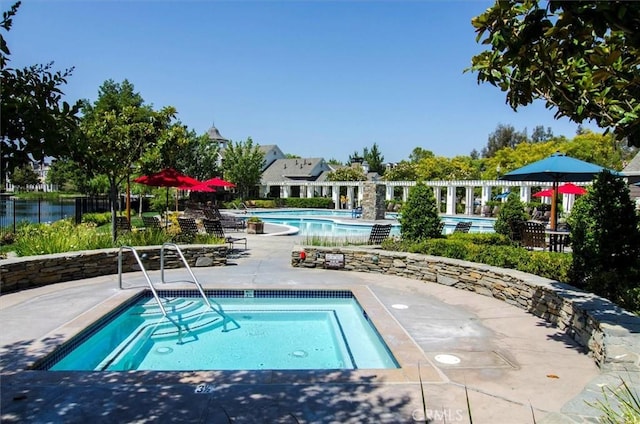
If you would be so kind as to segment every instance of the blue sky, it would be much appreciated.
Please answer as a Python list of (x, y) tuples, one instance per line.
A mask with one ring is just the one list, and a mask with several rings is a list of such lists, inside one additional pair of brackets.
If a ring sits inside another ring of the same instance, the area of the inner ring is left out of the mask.
[[(76, 68), (64, 89), (67, 102), (82, 98), (96, 101), (99, 86), (108, 78), (120, 83), (127, 78), (146, 101), (157, 109), (171, 105), (178, 109), (178, 119), (201, 135), (214, 123), (224, 137), (237, 142), (251, 137), (258, 144), (277, 144), (285, 153), (345, 161), (350, 154), (377, 143), (387, 163), (406, 159), (416, 146), (443, 156), (467, 155), (474, 149), (481, 150), (498, 124), (512, 125), (519, 131), (541, 125), (552, 128), (555, 135), (575, 136), (577, 125), (565, 119), (556, 121), (541, 101), (515, 112), (506, 105), (504, 94), (494, 86), (476, 84), (476, 74), (462, 72), (469, 66), (473, 55), (481, 51), (470, 21), (493, 3), (489, 1), (320, 1), (159, 1), (99, 1), (23, 0), (10, 32), (5, 35), (12, 53), (10, 66), (18, 67), (53, 61), (55, 69)], [(3, 12), (11, 4), (4, 1)]]

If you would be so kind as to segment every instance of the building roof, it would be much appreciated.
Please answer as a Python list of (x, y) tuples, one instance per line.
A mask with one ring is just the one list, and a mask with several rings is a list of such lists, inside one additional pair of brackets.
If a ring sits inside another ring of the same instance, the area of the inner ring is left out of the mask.
[(272, 181), (300, 180), (315, 181), (324, 171), (329, 169), (323, 158), (286, 158), (275, 160), (262, 174), (262, 182)]
[(212, 124), (212, 126), (207, 132), (207, 134), (212, 142), (227, 142), (228, 140), (221, 136), (221, 135), (216, 127)]
[(621, 172), (623, 175), (628, 176), (640, 176), (640, 153), (639, 151), (636, 155), (627, 165)]

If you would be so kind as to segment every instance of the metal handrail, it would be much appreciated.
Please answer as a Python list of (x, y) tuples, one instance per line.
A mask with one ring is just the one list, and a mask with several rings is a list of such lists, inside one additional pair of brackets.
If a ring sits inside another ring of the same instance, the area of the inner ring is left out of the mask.
[(130, 246), (121, 246), (119, 251), (118, 260), (118, 274), (119, 288), (123, 290), (122, 283), (122, 253), (123, 249), (127, 249), (133, 252), (133, 254), (145, 277), (150, 288), (164, 316), (166, 317), (167, 313), (161, 301), (155, 288), (152, 283), (136, 250), (136, 249)]
[(165, 247), (174, 247), (175, 249), (193, 280), (194, 281), (186, 281), (195, 284), (205, 302), (208, 307), (215, 310), (212, 306), (207, 297), (201, 285), (198, 281), (191, 269), (187, 261), (178, 245), (174, 243), (167, 242), (162, 245), (160, 257), (161, 257), (160, 263), (161, 269), (161, 279), (162, 283), (166, 283), (164, 276), (164, 261)]

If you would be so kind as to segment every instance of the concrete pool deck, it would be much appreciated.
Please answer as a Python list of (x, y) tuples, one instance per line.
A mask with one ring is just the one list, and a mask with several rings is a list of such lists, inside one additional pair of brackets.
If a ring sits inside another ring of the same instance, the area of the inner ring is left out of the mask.
[[(369, 291), (379, 301), (385, 319), (400, 327), (421, 357), (420, 379), (415, 371), (392, 376), (385, 370), (369, 370), (314, 372), (289, 371), (165, 372), (54, 372), (21, 370), (34, 359), (34, 345), (54, 345), (64, 338), (71, 322), (88, 325), (103, 303), (121, 296), (116, 275), (58, 284), (0, 296), (1, 348), (1, 422), (94, 422), (311, 423), (421, 423), (424, 396), (427, 412), (433, 423), (468, 422), (467, 395), (474, 422), (525, 423), (595, 422), (598, 412), (583, 401), (597, 397), (600, 371), (580, 346), (545, 321), (499, 300), (447, 287), (406, 278), (364, 273), (292, 268), (291, 249), (302, 242), (301, 237), (269, 237), (247, 234), (249, 249), (224, 267), (192, 268), (204, 288), (331, 288), (354, 287)], [(125, 286), (143, 286), (143, 273), (128, 273), (124, 275)], [(438, 355), (453, 355), (461, 360), (456, 364), (437, 362)], [(170, 279), (179, 279), (186, 270), (169, 270)], [(154, 282), (159, 281), (158, 272), (150, 272)], [(404, 310), (393, 305), (406, 305)]]

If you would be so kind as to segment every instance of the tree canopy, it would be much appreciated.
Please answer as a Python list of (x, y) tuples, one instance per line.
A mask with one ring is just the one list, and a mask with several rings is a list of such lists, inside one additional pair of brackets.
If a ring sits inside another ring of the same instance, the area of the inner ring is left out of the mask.
[[(67, 141), (72, 135), (78, 123), (77, 113), (81, 104), (70, 105), (62, 100), (63, 93), (60, 87), (66, 83), (74, 68), (61, 71), (53, 71), (53, 62), (17, 69), (8, 67), (11, 52), (1, 32), (0, 34), (0, 70), (2, 85), (0, 123), (0, 181), (4, 182), (5, 171), (20, 167), (34, 161), (43, 161), (46, 156), (54, 156), (67, 150)], [(12, 25), (12, 20), (21, 5), (17, 2), (7, 11), (3, 12), (0, 28), (5, 31), (9, 31)]]
[(224, 152), (223, 170), (225, 179), (234, 183), (242, 199), (248, 198), (250, 191), (256, 187), (260, 182), (262, 168), (265, 161), (264, 154), (260, 149), (258, 145), (254, 144), (250, 136), (246, 141), (235, 143), (231, 141), (228, 145)]
[(489, 83), (506, 92), (506, 102), (515, 110), (538, 99), (545, 100), (547, 108), (556, 110), (555, 117), (567, 117), (575, 122), (594, 121), (602, 128), (611, 129), (621, 139), (626, 138), (630, 146), (640, 146), (640, 1), (574, 1), (500, 0), (482, 14), (471, 20), (477, 34), (476, 40), (486, 46), (487, 50), (473, 57), (470, 70), (476, 72), (479, 83)]
[[(174, 108), (168, 107), (158, 112), (145, 104), (139, 93), (135, 92), (133, 85), (126, 80), (120, 84), (108, 79), (100, 88), (98, 99), (92, 104), (88, 101), (83, 101), (83, 116), (78, 135), (73, 140), (72, 158), (85, 170), (94, 174), (104, 174), (109, 182), (112, 211), (112, 223), (115, 224), (117, 191), (123, 180), (132, 173), (132, 167), (138, 164), (146, 153), (163, 141), (168, 145), (174, 140), (176, 128), (171, 126), (171, 121), (176, 112)], [(117, 237), (115, 225), (113, 225), (113, 238)], [(160, 169), (149, 169), (145, 172), (156, 171)]]

